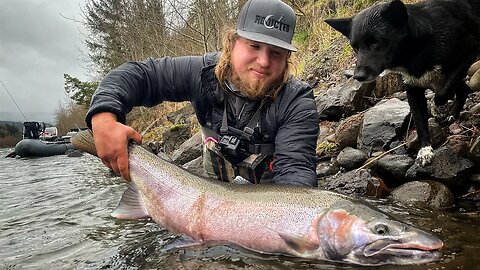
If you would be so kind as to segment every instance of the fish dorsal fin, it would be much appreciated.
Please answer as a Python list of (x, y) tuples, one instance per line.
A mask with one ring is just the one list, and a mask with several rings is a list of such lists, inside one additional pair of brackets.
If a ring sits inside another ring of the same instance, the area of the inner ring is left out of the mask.
[(118, 206), (110, 215), (114, 217), (120, 219), (141, 219), (150, 217), (145, 208), (142, 200), (134, 183), (130, 180), (127, 190), (123, 194)]
[(278, 233), (279, 235), (288, 247), (289, 247), (300, 254), (306, 254), (311, 253), (318, 249), (319, 246), (317, 244), (302, 237), (302, 238), (286, 235), (287, 234)]

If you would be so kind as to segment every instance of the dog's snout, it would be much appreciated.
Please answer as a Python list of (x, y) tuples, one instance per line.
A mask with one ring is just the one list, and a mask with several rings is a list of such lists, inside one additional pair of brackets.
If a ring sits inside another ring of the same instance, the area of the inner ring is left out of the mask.
[(365, 69), (356, 69), (354, 73), (354, 74), (353, 78), (358, 81), (361, 82), (367, 81), (368, 77), (367, 73)]
[(353, 78), (360, 82), (370, 82), (375, 80), (378, 75), (370, 66), (358, 66), (358, 64), (354, 71), (354, 75)]

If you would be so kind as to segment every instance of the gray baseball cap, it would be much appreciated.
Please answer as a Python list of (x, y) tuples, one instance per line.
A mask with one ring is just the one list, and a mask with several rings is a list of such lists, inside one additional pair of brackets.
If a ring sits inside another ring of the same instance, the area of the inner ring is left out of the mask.
[(298, 51), (291, 43), (294, 33), (296, 18), (294, 11), (291, 7), (279, 0), (248, 0), (241, 9), (237, 23), (237, 31), (238, 35), (244, 38), (276, 46), (292, 51)]

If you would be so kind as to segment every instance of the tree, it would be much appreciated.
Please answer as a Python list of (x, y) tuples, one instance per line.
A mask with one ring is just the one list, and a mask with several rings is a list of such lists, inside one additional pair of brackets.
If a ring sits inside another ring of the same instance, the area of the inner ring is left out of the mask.
[(104, 75), (109, 71), (127, 61), (134, 60), (143, 60), (149, 57), (155, 57), (189, 55), (199, 55), (207, 52), (219, 50), (221, 45), (221, 35), (226, 25), (233, 26), (240, 8), (246, 0), (110, 0), (91, 0), (87, 2), (84, 12), (85, 25), (91, 34), (86, 41), (87, 46), (90, 52), (89, 57), (100, 69), (100, 74)]
[(98, 82), (83, 82), (76, 78), (71, 76), (68, 74), (64, 74), (65, 83), (64, 87), (67, 94), (76, 104), (81, 105), (87, 108), (90, 104), (92, 96), (98, 86)]
[(87, 46), (90, 52), (89, 56), (93, 63), (100, 67), (100, 73), (105, 74), (110, 70), (127, 61), (134, 60), (141, 60), (151, 56), (161, 56), (166, 54), (168, 47), (161, 43), (169, 40), (164, 38), (165, 28), (164, 24), (163, 1), (155, 0), (90, 0), (86, 5), (84, 13), (87, 29), (92, 33), (86, 41)]
[(14, 124), (6, 123), (5, 126), (6, 131), (8, 135), (16, 136), (17, 135), (21, 134), (21, 130), (16, 126)]
[(65, 134), (73, 128), (81, 128), (85, 127), (85, 117), (87, 110), (86, 106), (79, 105), (71, 100), (64, 103), (60, 103), (57, 108), (55, 112), (56, 123), (55, 126), (57, 127), (59, 134)]

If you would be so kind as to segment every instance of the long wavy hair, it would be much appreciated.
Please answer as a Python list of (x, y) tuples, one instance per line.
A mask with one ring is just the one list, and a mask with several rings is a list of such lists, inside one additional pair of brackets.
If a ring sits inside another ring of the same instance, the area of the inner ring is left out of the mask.
[[(215, 74), (219, 82), (223, 89), (226, 89), (226, 80), (231, 77), (233, 72), (231, 64), (231, 58), (233, 49), (236, 42), (240, 36), (237, 34), (235, 29), (229, 28), (225, 33), (223, 37), (222, 44), (223, 47), (219, 61), (215, 69)], [(284, 84), (288, 82), (290, 79), (293, 66), (290, 59), (291, 53), (289, 53), (287, 59), (285, 68), (282, 75), (280, 76), (278, 80), (274, 82), (267, 92), (265, 96), (269, 96), (275, 99), (278, 95), (282, 88)]]

